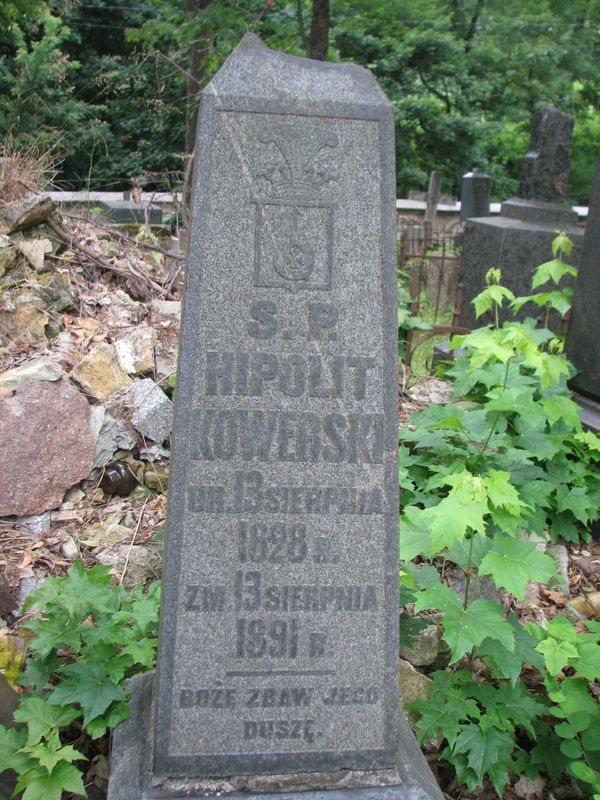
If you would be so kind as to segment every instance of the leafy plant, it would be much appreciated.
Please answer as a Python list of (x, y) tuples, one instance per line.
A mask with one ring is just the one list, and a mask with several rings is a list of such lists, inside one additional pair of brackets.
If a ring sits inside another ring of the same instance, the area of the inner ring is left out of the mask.
[(425, 322), (417, 315), (413, 314), (411, 310), (412, 300), (407, 285), (409, 281), (409, 276), (405, 273), (400, 273), (397, 279), (397, 317), (398, 339), (398, 356), (401, 361), (406, 353), (406, 344), (408, 332), (413, 329), (429, 329), (430, 325)]
[[(563, 276), (574, 272), (560, 257), (569, 252), (570, 241), (560, 234), (554, 243), (554, 260), (538, 268), (533, 277), (534, 290), (551, 281), (555, 287), (517, 300), (501, 283), (500, 270), (489, 270), (486, 288), (474, 301), (478, 316), (491, 313), (496, 322), (454, 339), (451, 345), (462, 352), (444, 374), (454, 382), (454, 402), (415, 413), (400, 434), (401, 554), (405, 561), (418, 558), (421, 564), (449, 562), (465, 572), (465, 589), (461, 594), (427, 574), (431, 567), (403, 568), (414, 576), (414, 587), (403, 585), (402, 602), (413, 604), (414, 613), (437, 612), (450, 655), (450, 672), (435, 673), (431, 696), (436, 702), (420, 701), (414, 706), (422, 714), (418, 730), (423, 741), (442, 734), (448, 744), (441, 755), (455, 766), (458, 778), (473, 789), (487, 777), (501, 796), (510, 770), (531, 776), (543, 769), (554, 777), (564, 771), (598, 791), (595, 733), (582, 734), (598, 724), (587, 682), (600, 676), (599, 632), (591, 624), (579, 634), (568, 620), (555, 619), (545, 631), (535, 624), (522, 627), (514, 614), (508, 616), (502, 604), (471, 596), (480, 578), (490, 576), (496, 587), (522, 601), (529, 581), (545, 582), (558, 579), (554, 560), (536, 548), (540, 538), (589, 539), (588, 525), (599, 515), (600, 479), (597, 468), (600, 437), (582, 429), (578, 411), (565, 382), (574, 370), (563, 356), (561, 339), (532, 319), (498, 325), (498, 311), (505, 301), (516, 308), (531, 300), (544, 310), (546, 322), (552, 309), (565, 313), (570, 295), (556, 287)], [(540, 688), (533, 692), (520, 679), (526, 665), (540, 672)], [(588, 712), (571, 722), (574, 692), (589, 699)], [(468, 668), (476, 658), (486, 682), (474, 678)], [(565, 726), (553, 727), (547, 720), (567, 713)], [(565, 757), (552, 763), (552, 747)]]
[(154, 582), (144, 596), (141, 586), (131, 591), (112, 585), (108, 567), (98, 566), (86, 570), (81, 561), (73, 563), (66, 578), (50, 578), (29, 596), (23, 609), (33, 615), (24, 625), (33, 635), (29, 642), (26, 667), (20, 682), (31, 691), (22, 698), (13, 718), (22, 726), (11, 730), (0, 726), (0, 770), (13, 769), (18, 775), (17, 791), (24, 791), (23, 800), (60, 800), (63, 790), (85, 795), (81, 772), (75, 763), (87, 758), (78, 748), (85, 744), (85, 735), (97, 739), (129, 716), (124, 682), (132, 675), (151, 668), (155, 660), (159, 602), (159, 584)]

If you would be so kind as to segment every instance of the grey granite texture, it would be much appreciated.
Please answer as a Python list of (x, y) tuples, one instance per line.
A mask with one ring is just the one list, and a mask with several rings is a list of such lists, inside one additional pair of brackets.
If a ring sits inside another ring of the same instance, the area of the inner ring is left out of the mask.
[[(471, 329), (488, 323), (487, 319), (476, 320), (472, 301), (485, 287), (485, 275), (490, 267), (499, 267), (502, 272), (502, 284), (507, 287), (517, 296), (531, 295), (531, 281), (534, 270), (541, 264), (552, 259), (551, 244), (559, 228), (565, 231), (575, 244), (569, 263), (577, 266), (584, 231), (572, 225), (565, 225), (562, 219), (557, 220), (548, 212), (543, 223), (535, 221), (528, 222), (505, 215), (466, 220), (463, 249), (461, 260), (461, 280), (463, 296), (460, 325)], [(538, 317), (541, 309), (529, 302), (517, 315), (507, 310), (501, 314), (501, 321), (515, 317), (522, 319), (527, 316)], [(573, 285), (574, 281), (567, 277), (561, 285)]]
[(341, 770), (331, 774), (271, 775), (242, 776), (233, 780), (210, 778), (199, 780), (184, 779), (160, 781), (155, 779), (151, 770), (152, 733), (152, 703), (153, 673), (133, 677), (129, 682), (131, 716), (114, 731), (112, 744), (111, 775), (107, 800), (201, 800), (212, 797), (229, 798), (233, 800), (443, 800), (443, 795), (403, 716), (400, 716), (398, 761), (393, 769), (365, 772)]
[[(158, 664), (152, 718), (139, 716), (150, 701), (134, 700), (135, 721), (117, 733), (110, 792), (112, 800), (211, 796), (230, 786), (247, 797), (313, 797), (341, 800), (354, 796), (423, 800), (441, 796), (398, 709), (398, 530), (394, 120), (391, 105), (369, 72), (355, 65), (315, 62), (271, 51), (249, 33), (203, 93), (196, 149), (195, 184), (178, 371)], [(140, 749), (149, 737), (152, 741), (143, 760)]]
[(540, 107), (534, 115), (531, 139), (529, 149), (523, 161), (519, 195), (524, 198), (553, 202), (559, 202), (565, 199), (567, 190), (570, 168), (570, 150), (574, 119), (567, 114), (551, 107)]
[(128, 402), (132, 410), (131, 422), (134, 428), (146, 438), (158, 443), (162, 442), (170, 435), (173, 425), (173, 404), (160, 387), (150, 377), (136, 382), (129, 392)]
[(600, 155), (599, 155), (592, 187), (589, 209), (569, 325), (566, 348), (567, 355), (579, 372), (570, 382), (570, 386), (578, 392), (596, 400), (600, 400)]
[[(332, 769), (351, 763), (362, 769), (394, 763), (397, 747), (397, 542), (396, 421), (393, 119), (392, 107), (368, 71), (353, 65), (322, 64), (270, 51), (250, 34), (243, 41), (204, 92), (199, 130), (197, 176), (182, 327), (159, 664), (155, 772), (165, 776)], [(225, 689), (228, 707), (212, 708), (204, 693)]]

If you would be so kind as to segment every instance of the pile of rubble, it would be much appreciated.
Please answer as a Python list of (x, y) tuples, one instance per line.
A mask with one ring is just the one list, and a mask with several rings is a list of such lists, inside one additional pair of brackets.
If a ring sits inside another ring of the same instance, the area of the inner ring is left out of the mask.
[(0, 486), (0, 539), (2, 567), (0, 574), (0, 616), (16, 610), (30, 590), (49, 574), (61, 574), (79, 556), (88, 564), (109, 563), (120, 581), (131, 584), (156, 575), (160, 562), (160, 543), (166, 500), (180, 310), (183, 257), (174, 240), (157, 240), (149, 230), (141, 228), (135, 238), (81, 216), (70, 218), (59, 213), (48, 196), (34, 195), (0, 207)]

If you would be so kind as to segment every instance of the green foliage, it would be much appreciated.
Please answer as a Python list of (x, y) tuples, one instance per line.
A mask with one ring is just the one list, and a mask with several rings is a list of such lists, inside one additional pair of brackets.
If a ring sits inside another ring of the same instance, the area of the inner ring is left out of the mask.
[(9, 730), (0, 725), (0, 763), (3, 769), (13, 769), (18, 775), (18, 791), (24, 791), (23, 800), (60, 800), (63, 790), (85, 795), (81, 772), (75, 763), (87, 758), (75, 745), (82, 741), (81, 728), (93, 739), (100, 737), (129, 716), (124, 683), (128, 677), (152, 667), (155, 659), (159, 602), (159, 584), (154, 582), (145, 595), (140, 586), (130, 592), (112, 585), (108, 567), (97, 566), (87, 571), (78, 560), (70, 569), (66, 578), (50, 578), (27, 598), (24, 610), (33, 616), (23, 623), (33, 634), (28, 646), (27, 665), (20, 682), (31, 691), (23, 696), (13, 718), (23, 727)]
[(397, 279), (397, 316), (398, 338), (398, 356), (400, 360), (404, 359), (407, 336), (408, 332), (413, 329), (427, 330), (431, 327), (418, 316), (412, 314), (411, 309), (411, 298), (407, 286), (410, 277), (405, 273), (401, 273)]
[[(426, 185), (431, 169), (443, 171), (445, 191), (458, 193), (462, 174), (478, 165), (492, 176), (494, 193), (500, 200), (515, 193), (535, 108), (545, 102), (575, 115), (571, 200), (586, 204), (600, 137), (599, 104), (600, 67), (595, 56), (600, 13), (598, 2), (519, 1), (429, 0), (338, 0), (331, 4), (330, 58), (354, 61), (373, 70), (394, 104), (397, 129), (397, 182), (399, 194)], [(23, 119), (29, 127), (16, 133), (48, 136), (48, 127), (61, 130), (66, 156), (62, 178), (80, 187), (128, 187), (131, 177), (165, 189), (178, 182), (183, 165), (187, 106), (197, 107), (198, 95), (247, 30), (255, 30), (268, 45), (296, 55), (306, 54), (299, 18), (309, 27), (311, 0), (284, 0), (280, 2), (213, 0), (207, 4), (145, 0), (123, 7), (105, 0), (90, 0), (82, 5), (64, 0), (8, 0), (0, 5), (0, 82), (6, 102), (0, 115), (0, 131)], [(22, 68), (36, 65), (35, 53), (49, 52), (50, 38), (58, 33), (44, 30), (48, 13), (61, 22), (61, 32), (46, 63), (47, 75)], [(31, 103), (28, 88), (37, 82), (38, 105)], [(192, 47), (197, 44), (200, 64), (193, 64)]]
[[(542, 770), (555, 779), (564, 772), (599, 793), (599, 709), (587, 685), (600, 677), (599, 623), (588, 623), (578, 631), (567, 618), (557, 617), (545, 629), (531, 623), (524, 626), (499, 603), (471, 597), (473, 584), (488, 575), (497, 587), (522, 601), (528, 581), (544, 583), (557, 578), (554, 560), (538, 549), (525, 532), (572, 540), (589, 539), (588, 525), (598, 516), (600, 437), (582, 429), (578, 411), (565, 382), (573, 372), (552, 332), (528, 320), (483, 327), (452, 341), (465, 351), (444, 373), (453, 380), (455, 403), (431, 407), (414, 415), (400, 436), (401, 556), (406, 560), (418, 557), (423, 565), (411, 571), (415, 585), (403, 587), (402, 602), (413, 604), (414, 613), (438, 611), (444, 638), (450, 649), (451, 670), (435, 673), (430, 701), (418, 701), (413, 707), (420, 712), (419, 734), (422, 741), (442, 735), (448, 744), (441, 755), (454, 765), (458, 779), (474, 790), (487, 777), (501, 797), (510, 770), (533, 777)], [(554, 260), (541, 266), (533, 276), (534, 290), (574, 272), (562, 260), (572, 245), (561, 233), (554, 242)], [(495, 314), (505, 300), (517, 304), (501, 286), (499, 270), (489, 270), (486, 289), (475, 301), (479, 312)], [(443, 583), (420, 579), (437, 559), (456, 564), (466, 575), (463, 595)], [(540, 672), (537, 692), (528, 688), (520, 679), (526, 665)], [(482, 684), (467, 668), (476, 658), (487, 680)], [(540, 305), (547, 309), (553, 305), (545, 300)], [(565, 722), (547, 724), (554, 717)]]

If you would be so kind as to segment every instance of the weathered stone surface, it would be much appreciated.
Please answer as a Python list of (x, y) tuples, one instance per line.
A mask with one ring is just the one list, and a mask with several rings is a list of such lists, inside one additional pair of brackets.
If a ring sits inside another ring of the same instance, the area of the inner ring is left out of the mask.
[[(155, 543), (149, 543), (142, 545), (135, 545), (131, 547), (127, 544), (97, 554), (98, 563), (111, 566), (120, 578), (124, 571), (123, 585), (129, 588), (155, 580), (161, 577), (162, 567), (162, 547)], [(133, 536), (131, 530), (129, 536)]]
[(160, 443), (164, 441), (171, 433), (173, 424), (173, 405), (161, 388), (150, 379), (144, 379), (134, 384), (129, 393), (128, 402), (132, 410), (131, 422), (135, 429), (141, 433), (144, 438)]
[[(500, 592), (490, 575), (484, 575), (475, 580), (471, 581), (469, 589), (469, 598), (471, 602), (477, 599), (485, 599), (500, 604), (503, 600)], [(452, 567), (448, 573), (449, 583), (462, 598), (466, 589), (466, 576), (463, 570), (457, 567)]]
[(22, 239), (16, 243), (17, 249), (24, 255), (27, 260), (35, 269), (40, 270), (44, 267), (44, 259), (45, 255), (52, 252), (52, 244), (48, 238), (36, 238), (34, 239)]
[(124, 371), (130, 374), (138, 373), (144, 374), (154, 370), (154, 350), (156, 343), (156, 330), (146, 325), (140, 325), (114, 342), (114, 346), (119, 364)]
[[(531, 295), (531, 282), (534, 270), (541, 264), (552, 258), (551, 246), (558, 228), (564, 230), (575, 245), (572, 255), (567, 261), (577, 267), (584, 233), (575, 226), (575, 219), (564, 225), (563, 207), (558, 207), (557, 219), (549, 210), (544, 211), (544, 222), (525, 221), (506, 215), (466, 220), (462, 261), (461, 279), (463, 294), (460, 325), (470, 329), (490, 322), (484, 316), (478, 323), (471, 300), (485, 288), (485, 276), (490, 267), (499, 267), (502, 272), (502, 284), (508, 287), (517, 296)], [(516, 317), (520, 319), (529, 316), (536, 318), (540, 313), (540, 308), (528, 302), (517, 316), (507, 308), (499, 314), (502, 321)], [(523, 204), (503, 204), (503, 209), (510, 212), (517, 207), (522, 211)], [(561, 285), (573, 285), (574, 281), (566, 277)]]
[(137, 444), (137, 437), (124, 420), (113, 416), (104, 406), (95, 406), (91, 408), (90, 423), (96, 442), (93, 463), (93, 467), (102, 467), (109, 463), (117, 450), (132, 450)]
[(0, 315), (0, 334), (4, 334), (9, 341), (25, 344), (38, 344), (46, 341), (45, 328), (50, 318), (40, 306), (42, 305), (38, 296), (28, 289), (18, 289), (7, 294)]
[[(568, 262), (577, 267), (583, 236), (582, 231), (576, 226), (577, 216), (573, 210), (560, 202), (565, 199), (569, 172), (569, 153), (573, 121), (569, 116), (555, 109), (546, 107), (538, 110), (535, 114), (530, 148), (524, 160), (519, 196), (503, 202), (500, 216), (468, 219), (465, 226), (461, 278), (463, 297), (460, 325), (469, 328), (488, 323), (486, 317), (477, 322), (471, 301), (485, 288), (485, 276), (490, 267), (499, 267), (502, 272), (502, 283), (517, 296), (531, 295), (531, 280), (533, 271), (541, 264), (552, 258), (551, 245), (558, 229), (565, 231), (576, 245)], [(541, 309), (529, 302), (516, 314), (508, 308), (500, 313), (501, 321), (511, 318), (538, 317)], [(567, 277), (561, 285), (574, 285), (574, 280)], [(558, 321), (553, 314), (552, 323), (555, 327)]]
[(106, 548), (122, 542), (132, 537), (132, 533), (130, 529), (120, 523), (121, 519), (121, 513), (110, 514), (107, 518), (90, 525), (83, 529), (78, 536), (78, 540), (82, 543), (95, 548)]
[(49, 531), (51, 527), (51, 520), (49, 511), (46, 511), (42, 513), (18, 518), (15, 523), (15, 526), (19, 529), (25, 528), (33, 535)]
[(420, 672), (407, 661), (401, 658), (400, 661), (400, 691), (401, 703), (406, 712), (407, 719), (413, 731), (416, 731), (416, 725), (418, 721), (419, 715), (407, 709), (406, 706), (418, 699), (426, 699), (428, 695), (432, 680)]
[(56, 382), (42, 382), (30, 384), (16, 391), (12, 397), (0, 399), (0, 516), (15, 515), (21, 516), (36, 514), (59, 505), (66, 490), (87, 476), (92, 468), (94, 440), (89, 427), (89, 406), (84, 397), (64, 379)]
[(63, 558), (67, 560), (73, 560), (78, 557), (79, 553), (79, 548), (77, 544), (74, 539), (69, 535), (62, 543), (60, 547), (60, 552)]
[(50, 197), (41, 195), (33, 195), (25, 200), (0, 207), (0, 234), (8, 234), (33, 226), (47, 219), (55, 209), (55, 205)]
[(568, 572), (569, 562), (569, 556), (567, 548), (564, 545), (556, 544), (546, 546), (546, 552), (555, 562), (558, 575), (561, 579), (552, 579), (549, 585), (553, 588), (557, 588), (562, 593), (568, 595), (570, 591), (569, 586), (569, 576)]
[(523, 161), (519, 197), (551, 202), (561, 202), (566, 198), (570, 167), (570, 151), (574, 120), (570, 115), (548, 106), (538, 108), (534, 115), (530, 147)]
[(42, 381), (55, 381), (60, 379), (63, 375), (63, 371), (60, 365), (54, 359), (47, 357), (41, 357), (29, 361), (19, 366), (0, 374), (0, 389), (7, 391), (14, 391), (30, 383)]
[(491, 181), (490, 176), (478, 168), (474, 168), (473, 170), (463, 175), (461, 190), (461, 204), (460, 219), (462, 223), (468, 218), (489, 216), (490, 202)]
[[(600, 400), (600, 326), (598, 310), (600, 306), (600, 265), (598, 259), (600, 248), (600, 151), (592, 187), (584, 240), (569, 323), (566, 346), (567, 356), (574, 364), (578, 371), (570, 383), (571, 388), (595, 402)], [(591, 427), (596, 430), (600, 429), (600, 407), (591, 405), (586, 410)]]
[(156, 299), (152, 299), (151, 305), (153, 320), (160, 324), (161, 317), (170, 317), (178, 321), (181, 315), (181, 301), (168, 301)]
[(411, 646), (400, 646), (400, 657), (415, 666), (427, 666), (435, 663), (437, 658), (441, 635), (437, 625), (429, 625), (411, 637)]
[(131, 386), (132, 382), (128, 375), (118, 364), (114, 348), (106, 342), (102, 342), (97, 345), (85, 356), (79, 362), (71, 372), (70, 376), (90, 396), (103, 401), (118, 390)]
[(245, 776), (233, 776), (225, 780), (208, 779), (191, 781), (171, 780), (167, 786), (173, 794), (167, 795), (160, 786), (152, 787), (151, 752), (143, 732), (151, 729), (151, 702), (153, 674), (146, 673), (130, 679), (127, 687), (131, 695), (131, 716), (114, 731), (108, 800), (164, 800), (168, 798), (184, 797), (188, 800), (204, 800), (217, 797), (232, 800), (443, 800), (443, 796), (403, 716), (400, 717), (399, 762), (395, 771), (395, 781), (389, 770), (363, 771), (346, 768), (332, 772), (319, 772), (288, 774), (257, 774)]
[[(176, 396), (176, 424), (171, 469), (160, 650), (151, 762), (139, 736), (125, 746), (137, 748), (131, 777), (123, 776), (124, 739), (116, 740), (110, 800), (213, 796), (233, 791), (255, 800), (258, 789), (274, 798), (332, 800), (442, 797), (400, 713), (398, 664), (397, 379), (393, 109), (370, 74), (357, 66), (312, 62), (268, 50), (249, 34), (204, 92), (197, 146), (198, 161)], [(135, 714), (148, 705), (134, 697)]]
[(153, 491), (160, 493), (164, 493), (168, 487), (169, 472), (168, 468), (163, 467), (153, 464), (149, 464), (144, 471), (144, 484)]

